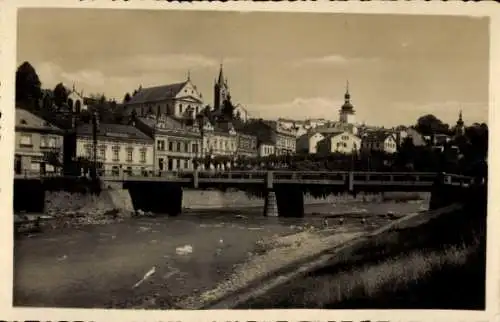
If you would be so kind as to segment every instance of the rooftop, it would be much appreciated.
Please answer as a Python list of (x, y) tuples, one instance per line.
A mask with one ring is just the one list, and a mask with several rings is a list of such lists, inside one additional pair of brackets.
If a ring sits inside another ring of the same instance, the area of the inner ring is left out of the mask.
[[(98, 129), (98, 136), (103, 137), (107, 137), (115, 139), (129, 139), (136, 140), (151, 141), (152, 139), (144, 133), (139, 130), (133, 126), (129, 125), (113, 124), (99, 124)], [(78, 136), (92, 136), (92, 124), (84, 124), (77, 127), (76, 131)]]

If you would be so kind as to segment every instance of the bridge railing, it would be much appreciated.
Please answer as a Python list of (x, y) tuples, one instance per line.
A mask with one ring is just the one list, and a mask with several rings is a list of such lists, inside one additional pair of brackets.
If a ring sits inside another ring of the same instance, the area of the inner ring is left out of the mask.
[[(104, 180), (113, 180), (117, 181), (140, 180), (144, 181), (151, 180), (164, 180), (185, 181), (205, 179), (224, 180), (255, 180), (259, 181), (264, 180), (278, 182), (317, 182), (319, 183), (327, 181), (340, 183), (345, 182), (353, 182), (353, 184), (385, 184), (428, 185), (434, 183), (439, 175), (443, 184), (467, 186), (474, 182), (474, 178), (462, 175), (443, 173), (439, 174), (434, 172), (396, 172), (340, 171), (303, 171), (281, 170), (268, 171), (264, 170), (208, 170), (156, 171), (130, 171), (124, 170), (118, 171), (114, 170), (104, 171), (102, 170), (97, 173)], [(22, 172), (15, 174), (15, 178), (28, 179), (55, 177), (63, 175), (58, 172), (49, 172), (41, 173), (40, 171), (26, 170)]]

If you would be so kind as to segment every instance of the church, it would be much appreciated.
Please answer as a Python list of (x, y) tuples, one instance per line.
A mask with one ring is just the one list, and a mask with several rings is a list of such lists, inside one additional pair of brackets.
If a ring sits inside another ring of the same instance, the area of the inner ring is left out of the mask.
[(203, 107), (203, 96), (198, 90), (196, 85), (191, 80), (189, 72), (186, 80), (181, 82), (158, 86), (144, 88), (140, 87), (138, 91), (133, 95), (129, 101), (124, 103), (126, 109), (128, 114), (135, 110), (136, 115), (141, 117), (151, 115), (157, 116), (166, 115), (179, 119), (194, 119), (196, 115), (202, 111)]

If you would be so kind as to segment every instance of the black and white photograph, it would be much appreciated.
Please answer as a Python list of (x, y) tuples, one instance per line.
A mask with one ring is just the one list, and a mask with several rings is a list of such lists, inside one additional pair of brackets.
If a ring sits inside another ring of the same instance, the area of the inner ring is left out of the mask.
[(81, 8), (25, 7), (16, 10), (15, 74), (5, 78), (15, 80), (15, 109), (4, 105), (2, 113), (16, 113), (12, 127), (13, 179), (13, 251), (12, 304), (14, 308), (185, 310), (219, 310), (223, 309), (442, 310), (486, 311), (487, 299), (488, 140), (489, 136), (491, 18), (487, 16), (329, 12), (150, 9), (91, 8), (82, 4)]

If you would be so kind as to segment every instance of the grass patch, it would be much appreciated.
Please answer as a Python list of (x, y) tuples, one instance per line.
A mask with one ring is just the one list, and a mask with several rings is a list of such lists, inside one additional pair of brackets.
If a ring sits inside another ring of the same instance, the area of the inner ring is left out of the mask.
[(395, 228), (339, 252), (329, 264), (304, 276), (286, 283), (271, 290), (262, 296), (241, 304), (237, 308), (253, 308), (257, 309), (274, 308), (377, 309), (459, 309), (484, 310), (485, 305), (486, 249), (486, 210), (474, 202), (456, 211), (445, 213), (430, 219), (422, 216), (411, 222)]

